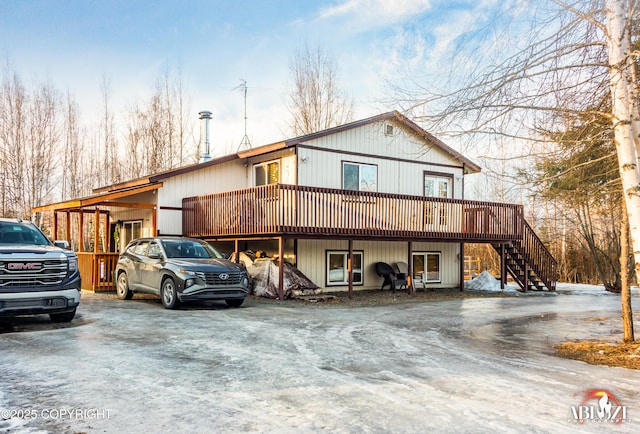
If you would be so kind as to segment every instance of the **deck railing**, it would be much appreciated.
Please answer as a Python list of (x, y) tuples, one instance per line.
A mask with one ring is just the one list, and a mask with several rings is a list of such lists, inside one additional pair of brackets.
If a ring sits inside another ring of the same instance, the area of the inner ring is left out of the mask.
[(240, 190), (196, 196), (183, 199), (183, 233), (188, 236), (221, 238), (239, 236), (274, 235), (282, 234), (304, 236), (382, 237), (389, 239), (426, 239), (468, 242), (521, 239), (523, 234), (522, 209), (521, 205), (369, 192), (277, 184)]

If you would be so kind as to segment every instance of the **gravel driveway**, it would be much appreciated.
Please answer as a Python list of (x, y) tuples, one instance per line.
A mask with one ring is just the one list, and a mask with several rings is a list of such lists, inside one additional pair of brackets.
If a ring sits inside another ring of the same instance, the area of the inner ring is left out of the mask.
[(327, 432), (336, 433), (441, 432), (600, 432), (603, 424), (578, 424), (571, 420), (572, 408), (580, 404), (585, 389), (602, 388), (613, 392), (629, 416), (625, 424), (614, 426), (616, 432), (638, 432), (640, 372), (597, 366), (555, 357), (552, 345), (571, 339), (607, 337), (620, 332), (619, 298), (588, 295), (569, 295), (412, 299), (398, 295), (395, 302), (366, 306), (342, 303), (265, 302), (249, 298), (242, 308), (230, 309), (221, 304), (193, 305), (178, 311), (164, 310), (157, 299), (116, 300), (111, 296), (85, 293), (75, 321), (69, 326), (54, 325), (45, 317), (19, 319), (15, 324), (0, 324), (0, 391), (0, 433), (43, 432), (159, 433), (164, 432)]

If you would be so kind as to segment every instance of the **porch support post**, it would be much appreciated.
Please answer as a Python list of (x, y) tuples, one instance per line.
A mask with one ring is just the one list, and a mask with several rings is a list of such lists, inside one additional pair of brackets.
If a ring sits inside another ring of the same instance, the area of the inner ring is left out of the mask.
[(415, 290), (413, 283), (413, 269), (412, 252), (413, 248), (412, 247), (412, 241), (408, 241), (407, 246), (407, 261), (408, 267), (407, 284), (408, 294), (414, 294)]
[(104, 251), (106, 252), (110, 252), (111, 250), (111, 243), (112, 237), (111, 239), (110, 222), (110, 214), (107, 210), (107, 212), (105, 216), (105, 238), (106, 238)]
[(99, 251), (99, 239), (100, 217), (100, 211), (98, 207), (96, 207), (94, 215), (94, 253), (98, 253)]
[(348, 256), (347, 260), (348, 282), (348, 298), (351, 300), (353, 291), (353, 266), (352, 262), (353, 254), (353, 240), (349, 238), (348, 243)]
[(235, 262), (238, 263), (240, 262), (239, 253), (239, 241), (240, 240), (236, 239), (234, 241), (234, 252)]
[(462, 292), (464, 289), (464, 282), (465, 260), (464, 243), (460, 243), (460, 261), (459, 265), (460, 265), (459, 269), (460, 291)]
[(156, 237), (157, 235), (157, 209), (155, 206), (152, 210), (152, 237)]
[(278, 291), (278, 295), (280, 300), (284, 300), (284, 240), (282, 236), (278, 238), (279, 246), (279, 274)]
[(78, 251), (80, 252), (84, 252), (83, 236), (84, 216), (84, 212), (80, 208), (79, 215), (79, 246)]
[(58, 240), (58, 213), (59, 212), (55, 211), (53, 213), (53, 238), (54, 240)]
[(501, 274), (501, 289), (504, 290), (506, 285), (507, 276), (506, 261), (506, 246), (504, 243), (500, 244), (500, 260), (501, 268), (500, 266)]
[(70, 249), (73, 249), (71, 242), (71, 215), (69, 211), (67, 211), (66, 214), (66, 239), (69, 244)]

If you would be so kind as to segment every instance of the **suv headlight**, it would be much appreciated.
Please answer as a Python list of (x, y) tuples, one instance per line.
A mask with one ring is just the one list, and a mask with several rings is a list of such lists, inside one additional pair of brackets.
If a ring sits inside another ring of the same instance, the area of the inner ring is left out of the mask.
[(78, 268), (78, 261), (77, 257), (68, 257), (68, 268), (70, 272), (75, 272)]

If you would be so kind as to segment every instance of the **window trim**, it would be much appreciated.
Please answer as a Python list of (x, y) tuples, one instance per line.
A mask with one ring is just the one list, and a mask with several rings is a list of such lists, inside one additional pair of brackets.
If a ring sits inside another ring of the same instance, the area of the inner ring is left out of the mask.
[(446, 198), (454, 198), (454, 176), (452, 173), (448, 173), (429, 171), (423, 171), (422, 185), (423, 189), (423, 196), (426, 197), (443, 198), (440, 196), (426, 196), (426, 189), (425, 182), (427, 178), (437, 178), (446, 179), (449, 181), (450, 189), (450, 196)]
[[(375, 167), (376, 174), (375, 185), (375, 189), (373, 192), (379, 192), (379, 173), (377, 164), (365, 163), (353, 161), (341, 160), (341, 185), (343, 190), (365, 192), (371, 192), (368, 190), (360, 190), (361, 182), (360, 167), (363, 166)], [(345, 164), (353, 165), (358, 166), (359, 170), (358, 175), (358, 189), (356, 190), (346, 188), (344, 184), (344, 176)]]
[[(253, 164), (253, 186), (255, 187), (259, 186), (272, 185), (274, 184), (268, 182), (268, 168), (269, 164), (277, 163), (278, 167), (278, 180), (275, 184), (281, 183), (281, 174), (282, 176), (281, 170), (282, 168), (281, 159), (275, 159), (273, 160), (265, 161), (258, 163)], [(266, 170), (267, 178), (267, 183), (265, 184), (257, 185), (257, 181), (256, 170), (259, 167), (263, 167), (267, 168)]]
[(426, 270), (424, 276), (426, 278), (421, 282), (424, 284), (431, 284), (442, 283), (442, 251), (412, 251), (412, 268), (415, 279), (415, 269), (414, 256), (422, 256), (424, 259), (425, 269), (428, 264), (428, 257), (432, 255), (438, 257), (438, 280), (430, 280), (426, 279), (428, 276), (428, 272)]
[[(343, 254), (343, 262), (344, 268), (346, 271), (346, 263), (348, 260), (348, 250), (335, 249), (325, 250), (325, 287), (333, 287), (348, 286), (348, 273), (345, 273), (345, 280), (340, 282), (330, 282), (330, 270), (329, 268), (330, 262), (329, 258), (331, 254)], [(354, 279), (353, 284), (355, 286), (364, 286), (364, 250), (353, 250), (353, 256), (360, 255), (360, 262), (361, 266), (360, 271), (361, 279), (359, 282)]]

